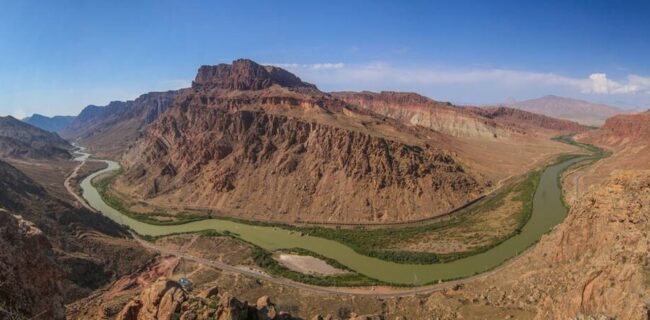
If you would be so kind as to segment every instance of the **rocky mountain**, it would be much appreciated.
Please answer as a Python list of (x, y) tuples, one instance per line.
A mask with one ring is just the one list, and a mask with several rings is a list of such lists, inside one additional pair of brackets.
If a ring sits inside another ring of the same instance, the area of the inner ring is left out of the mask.
[(401, 221), (440, 214), (478, 196), (489, 183), (445, 148), (445, 137), (425, 128), (406, 126), (399, 122), (356, 107), (318, 89), (280, 68), (259, 65), (249, 60), (236, 60), (232, 65), (204, 66), (200, 68), (192, 88), (179, 95), (173, 107), (147, 128), (145, 136), (124, 156), (125, 172), (114, 186), (145, 201), (163, 204), (181, 203), (208, 207), (236, 216), (288, 221)]
[(439, 102), (415, 93), (385, 91), (377, 93), (365, 91), (363, 92), (334, 92), (333, 95), (355, 106), (389, 117), (396, 119), (408, 124), (423, 126), (446, 134), (459, 137), (489, 138), (507, 135), (513, 132), (524, 133), (530, 129), (547, 129), (559, 132), (580, 132), (587, 129), (575, 122), (556, 119), (533, 113), (505, 107), (491, 108), (462, 107), (446, 102)]
[(132, 101), (114, 101), (105, 106), (90, 105), (83, 109), (79, 115), (66, 127), (61, 131), (61, 135), (70, 140), (77, 140), (100, 156), (115, 157), (133, 144), (136, 139), (140, 137), (145, 127), (156, 119), (169, 108), (180, 91), (168, 91), (166, 92), (153, 92), (144, 94)]
[(63, 129), (72, 123), (76, 116), (57, 116), (49, 117), (34, 113), (32, 116), (22, 119), (22, 121), (29, 124), (47, 131), (58, 133)]
[(647, 142), (650, 141), (650, 110), (635, 114), (631, 114), (617, 115), (606, 120), (603, 126), (598, 130), (585, 135), (592, 142), (612, 147), (630, 144), (635, 145), (647, 145)]
[(618, 108), (602, 104), (594, 103), (582, 100), (550, 95), (539, 98), (517, 102), (510, 102), (506, 104), (507, 106), (556, 118), (570, 120), (586, 125), (595, 126), (599, 126), (603, 124), (607, 118), (619, 114), (626, 113), (626, 111)]
[(0, 255), (0, 294), (0, 306), (15, 311), (24, 316), (35, 316), (45, 311), (49, 316), (45, 318), (62, 319), (62, 303), (69, 303), (87, 295), (110, 282), (117, 277), (130, 272), (147, 261), (150, 255), (128, 238), (129, 234), (120, 226), (99, 214), (75, 208), (65, 202), (52, 197), (38, 184), (14, 167), (0, 160), (0, 209), (7, 210), (0, 212), (0, 245), (2, 249)]
[(33, 159), (69, 159), (71, 156), (70, 151), (72, 147), (69, 143), (60, 137), (55, 133), (49, 132), (18, 120), (10, 116), (5, 117), (0, 117), (0, 157), (5, 158), (15, 158), (22, 159), (26, 158)]
[(0, 209), (0, 261), (0, 318), (7, 319), (18, 319), (28, 316), (38, 316), (50, 319), (63, 319), (65, 312), (62, 289), (59, 284), (63, 278), (63, 272), (54, 262), (55, 254), (49, 241), (39, 229), (32, 223), (3, 209)]

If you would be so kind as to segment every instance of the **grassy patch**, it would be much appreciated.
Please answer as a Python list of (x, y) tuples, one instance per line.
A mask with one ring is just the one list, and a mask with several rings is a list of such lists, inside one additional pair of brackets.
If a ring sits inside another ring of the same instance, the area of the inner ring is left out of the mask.
[(256, 246), (253, 247), (252, 257), (257, 265), (273, 275), (304, 283), (321, 286), (360, 286), (387, 285), (387, 283), (356, 273), (352, 272), (344, 274), (332, 276), (318, 276), (305, 274), (291, 270), (283, 266), (272, 257), (272, 253)]
[[(520, 232), (523, 227), (528, 221), (532, 213), (532, 201), (542, 170), (529, 173), (524, 180), (501, 190), (497, 193), (484, 199), (472, 206), (461, 211), (448, 220), (439, 222), (414, 226), (385, 228), (379, 229), (349, 229), (316, 227), (308, 228), (299, 229), (308, 235), (331, 239), (343, 243), (361, 254), (399, 263), (426, 264), (449, 262), (486, 251)], [(438, 232), (448, 228), (462, 226), (474, 215), (499, 208), (504, 202), (504, 198), (511, 193), (516, 193), (516, 200), (522, 202), (523, 206), (518, 215), (517, 226), (514, 232), (503, 237), (494, 239), (489, 245), (482, 246), (469, 251), (441, 254), (426, 252), (391, 250), (382, 249), (397, 243), (405, 242), (425, 233)]]
[[(110, 175), (101, 179), (94, 179), (91, 183), (97, 190), (104, 202), (113, 208), (130, 217), (138, 221), (154, 225), (178, 225), (190, 222), (202, 220), (209, 218), (203, 215), (199, 215), (190, 213), (184, 213), (182, 212), (174, 215), (164, 212), (137, 213), (130, 210), (124, 205), (122, 200), (109, 189), (109, 187), (121, 171), (121, 169)], [(153, 218), (151, 216), (167, 217), (172, 220), (164, 221)]]

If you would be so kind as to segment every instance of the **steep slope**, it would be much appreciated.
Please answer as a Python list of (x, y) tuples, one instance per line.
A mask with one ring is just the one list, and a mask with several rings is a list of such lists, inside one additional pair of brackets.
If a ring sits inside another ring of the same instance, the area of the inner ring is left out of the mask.
[(48, 240), (41, 231), (32, 223), (3, 209), (0, 209), (0, 259), (0, 319), (16, 319), (36, 317), (51, 319), (63, 319), (65, 310), (64, 306), (62, 288), (58, 285), (63, 278), (63, 272), (54, 262), (55, 254)]
[(387, 119), (394, 119), (410, 127), (432, 129), (448, 138), (447, 146), (465, 162), (467, 166), (483, 174), (492, 181), (502, 181), (511, 177), (521, 175), (540, 166), (559, 154), (578, 151), (563, 144), (552, 142), (551, 138), (558, 135), (581, 131), (585, 129), (575, 123), (546, 117), (510, 108), (481, 108), (469, 106), (460, 107), (449, 103), (439, 102), (415, 93), (391, 92), (381, 92), (377, 93), (366, 91), (362, 92), (337, 92), (331, 94), (362, 110), (380, 115)]
[(596, 143), (614, 148), (629, 145), (646, 145), (650, 139), (650, 110), (645, 112), (634, 114), (617, 115), (606, 120), (604, 124), (599, 130), (591, 132), (582, 136), (583, 139)]
[(103, 107), (91, 105), (83, 109), (71, 124), (61, 131), (62, 136), (71, 140), (77, 140), (100, 156), (116, 157), (135, 141), (141, 134), (145, 127), (166, 111), (180, 91), (169, 91), (165, 92), (153, 92), (145, 94), (132, 101), (115, 101)]
[(590, 186), (596, 184), (601, 183), (608, 177), (611, 172), (621, 169), (631, 169), (650, 170), (650, 119), (650, 111), (646, 111), (638, 114), (631, 114), (619, 115), (609, 118), (602, 127), (597, 130), (586, 132), (576, 136), (576, 140), (597, 145), (612, 152), (611, 156), (599, 162), (597, 166), (591, 168), (578, 180), (578, 188), (585, 190)]
[(22, 121), (29, 124), (47, 131), (54, 132), (58, 133), (73, 122), (76, 116), (57, 116), (49, 117), (38, 114), (33, 114), (32, 116), (22, 119)]
[(539, 98), (517, 102), (512, 102), (505, 105), (527, 111), (541, 114), (556, 118), (564, 119), (574, 121), (586, 125), (601, 126), (606, 119), (617, 114), (627, 113), (626, 111), (618, 108), (602, 104), (599, 104), (586, 101), (550, 95)]
[(61, 138), (55, 133), (49, 132), (25, 123), (10, 116), (5, 117), (0, 117), (0, 158), (37, 159), (69, 159), (71, 156), (69, 152), (72, 148), (70, 144)]
[[(106, 284), (118, 276), (131, 271), (148, 259), (148, 254), (130, 239), (126, 230), (99, 214), (75, 208), (64, 202), (52, 197), (39, 185), (14, 167), (0, 160), (0, 207), (20, 216), (42, 232), (55, 254), (50, 256), (48, 252), (33, 252), (36, 256), (41, 253), (52, 257), (53, 268), (44, 263), (41, 270), (44, 276), (59, 269), (62, 274), (58, 282), (65, 302), (71, 302), (84, 296)], [(10, 276), (17, 279), (20, 275), (21, 267), (11, 270)], [(30, 264), (34, 262), (28, 261), (24, 268), (40, 268)], [(46, 249), (46, 245), (34, 249)], [(40, 310), (33, 310), (36, 314)]]
[(202, 66), (192, 88), (177, 98), (176, 104), (148, 128), (146, 135), (124, 158), (126, 170), (115, 186), (120, 190), (157, 204), (179, 204), (206, 206), (232, 215), (257, 219), (347, 222), (380, 221), (402, 221), (440, 214), (476, 197), (485, 189), (486, 182), (451, 153), (445, 150), (446, 138), (429, 130), (407, 127), (399, 123), (353, 107), (319, 90), (280, 68), (261, 66), (249, 60), (236, 60), (232, 65)]

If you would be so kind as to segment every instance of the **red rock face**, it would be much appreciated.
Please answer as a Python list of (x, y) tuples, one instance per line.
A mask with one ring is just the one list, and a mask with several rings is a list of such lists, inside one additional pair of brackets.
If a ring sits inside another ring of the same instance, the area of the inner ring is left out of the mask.
[(0, 263), (0, 299), (3, 308), (2, 317), (11, 318), (5, 312), (13, 313), (16, 319), (38, 316), (49, 319), (63, 319), (65, 310), (60, 284), (63, 273), (61, 269), (53, 263), (54, 253), (48, 240), (43, 233), (30, 222), (1, 209), (0, 210)]
[[(307, 86), (293, 87), (294, 81), (279, 80), (274, 74), (289, 74), (283, 69), (263, 67), (240, 59), (231, 66), (202, 67), (191, 92), (178, 98), (175, 106), (149, 128), (144, 138), (125, 157), (126, 173), (118, 184), (145, 199), (165, 203), (182, 203), (210, 207), (236, 216), (287, 221), (375, 222), (402, 221), (426, 217), (446, 212), (478, 196), (486, 185), (481, 177), (463, 166), (453, 154), (416, 138), (411, 129), (396, 124), (372, 113), (358, 111), (344, 102)], [(367, 129), (368, 123), (380, 126), (400, 139)], [(281, 76), (292, 80), (296, 76)]]
[(622, 138), (639, 139), (643, 138), (648, 139), (650, 138), (650, 111), (642, 113), (629, 115), (618, 115), (607, 119), (602, 129), (602, 130)]
[(606, 120), (605, 124), (600, 129), (586, 133), (578, 137), (581, 140), (588, 142), (615, 148), (625, 146), (640, 146), (647, 147), (647, 142), (650, 141), (650, 110), (642, 113), (634, 114), (617, 115)]
[(283, 69), (269, 66), (262, 66), (250, 60), (242, 59), (233, 62), (232, 65), (226, 64), (221, 64), (213, 66), (201, 66), (195, 80), (191, 86), (198, 88), (210, 87), (231, 90), (260, 90), (268, 88), (273, 85), (277, 85), (290, 88), (297, 88), (302, 87), (306, 88), (317, 89), (314, 85), (303, 82), (301, 79)]

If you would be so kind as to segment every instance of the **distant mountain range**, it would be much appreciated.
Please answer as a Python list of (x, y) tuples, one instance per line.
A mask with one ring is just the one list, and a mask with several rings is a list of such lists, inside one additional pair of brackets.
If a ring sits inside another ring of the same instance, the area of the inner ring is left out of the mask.
[(167, 110), (174, 101), (176, 97), (182, 90), (177, 91), (153, 92), (142, 95), (134, 100), (126, 101), (114, 101), (105, 106), (90, 105), (83, 109), (79, 115), (68, 125), (60, 131), (61, 136), (70, 140), (80, 140), (98, 155), (106, 157), (111, 157), (124, 150), (140, 137), (143, 129)]
[(600, 126), (604, 123), (606, 119), (617, 114), (630, 113), (630, 111), (603, 104), (594, 103), (586, 101), (552, 95), (548, 95), (540, 98), (516, 102), (510, 101), (503, 103), (503, 105), (556, 118), (564, 119), (574, 121), (585, 125), (596, 126)]
[(29, 159), (69, 159), (71, 156), (70, 152), (73, 147), (65, 140), (60, 137), (55, 133), (47, 131), (23, 122), (10, 116), (5, 117), (0, 117), (0, 158)]
[(58, 133), (73, 122), (76, 117), (74, 116), (56, 116), (50, 117), (34, 113), (32, 116), (22, 119), (23, 123), (24, 122), (42, 129), (47, 131), (54, 132)]

